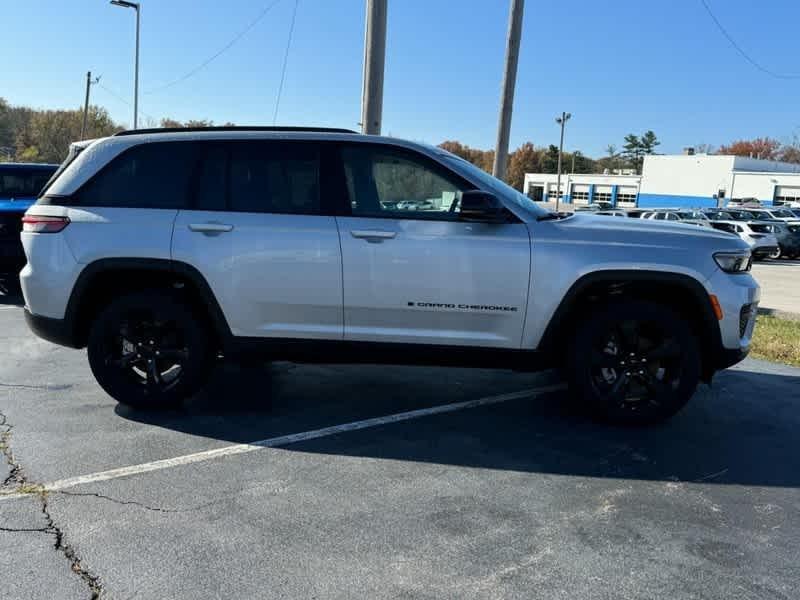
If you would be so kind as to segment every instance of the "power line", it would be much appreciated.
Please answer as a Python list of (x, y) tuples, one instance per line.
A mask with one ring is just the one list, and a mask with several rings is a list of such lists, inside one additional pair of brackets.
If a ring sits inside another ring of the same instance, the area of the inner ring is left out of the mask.
[(800, 79), (800, 74), (783, 74), (777, 73), (763, 66), (748, 55), (736, 42), (723, 26), (714, 14), (708, 4), (706, 0), (700, 0), (705, 9), (720, 31), (739, 54), (756, 69), (774, 78), (781, 79)]
[(207, 59), (180, 77), (163, 85), (157, 87), (143, 92), (146, 94), (154, 94), (169, 88), (188, 79), (207, 66), (229, 49), (235, 44), (264, 18), (268, 12), (278, 4), (282, 0), (275, 0), (265, 7), (257, 17), (253, 20), (229, 42), (217, 52)]
[(126, 99), (109, 88), (101, 82), (97, 80), (96, 84), (109, 94), (118, 100), (131, 107), (131, 102)]
[[(113, 90), (108, 87), (98, 80), (96, 84), (107, 93), (119, 101), (129, 106), (133, 106), (131, 102)], [(156, 119), (150, 115), (141, 111), (140, 111), (145, 117), (153, 121), (156, 121)]]
[(294, 29), (299, 2), (299, 0), (295, 0), (295, 3), (293, 11), (285, 53), (283, 63), (281, 77), (277, 95), (273, 119), (273, 125), (275, 125), (277, 118), (282, 91), (284, 83), (287, 66), (289, 53)]

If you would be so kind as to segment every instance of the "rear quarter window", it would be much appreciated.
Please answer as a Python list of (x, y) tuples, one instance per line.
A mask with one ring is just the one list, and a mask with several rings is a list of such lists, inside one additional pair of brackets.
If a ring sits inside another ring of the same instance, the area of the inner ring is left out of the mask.
[(79, 206), (116, 207), (177, 209), (188, 207), (189, 185), (198, 160), (195, 144), (184, 142), (157, 142), (137, 145), (127, 150), (112, 160), (74, 194), (72, 204)]

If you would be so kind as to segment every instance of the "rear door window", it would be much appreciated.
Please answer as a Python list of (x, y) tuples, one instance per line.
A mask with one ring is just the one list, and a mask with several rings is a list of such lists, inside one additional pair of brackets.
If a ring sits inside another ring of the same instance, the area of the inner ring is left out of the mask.
[(196, 145), (184, 142), (144, 143), (129, 149), (114, 159), (76, 193), (76, 204), (82, 206), (178, 209), (188, 206), (189, 185), (197, 160)]
[(230, 143), (228, 183), (229, 195), (228, 202), (229, 210), (241, 212), (254, 212), (284, 214), (320, 214), (320, 151), (317, 145), (304, 143), (258, 142)]

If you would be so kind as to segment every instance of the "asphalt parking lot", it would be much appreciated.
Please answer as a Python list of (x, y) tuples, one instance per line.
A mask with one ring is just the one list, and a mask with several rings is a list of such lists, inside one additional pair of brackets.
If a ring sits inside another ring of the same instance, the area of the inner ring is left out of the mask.
[(552, 374), (520, 374), (492, 370), (274, 365), (252, 372), (221, 366), (209, 390), (176, 413), (141, 413), (120, 408), (94, 384), (83, 353), (39, 341), (28, 332), (15, 299), (0, 295), (0, 411), (6, 458), (0, 465), (4, 496), (0, 498), (0, 597), (17, 598), (181, 598), (797, 598), (800, 571), (800, 370), (752, 360), (719, 375), (712, 388), (703, 385), (687, 409), (663, 427), (640, 430), (601, 427), (566, 411)]

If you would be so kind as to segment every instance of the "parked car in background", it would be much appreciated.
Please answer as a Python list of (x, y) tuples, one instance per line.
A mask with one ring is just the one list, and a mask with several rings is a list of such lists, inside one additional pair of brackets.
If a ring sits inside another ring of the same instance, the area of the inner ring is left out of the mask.
[(709, 220), (702, 211), (689, 209), (658, 209), (644, 214), (639, 218), (654, 220), (663, 220), (677, 222), (682, 222), (688, 224), (706, 227), (710, 227)]
[(599, 215), (619, 217), (623, 217), (623, 218), (627, 216), (625, 210), (615, 209), (613, 210), (601, 210), (596, 212), (595, 214)]
[(732, 208), (724, 209), (707, 209), (705, 212), (709, 219), (714, 220), (745, 222), (755, 233), (774, 234), (778, 242), (778, 248), (769, 257), (775, 259), (785, 256), (792, 256), (796, 254), (796, 248), (797, 244), (796, 235), (790, 230), (789, 226), (794, 224), (793, 222), (771, 217), (771, 211), (747, 210)]
[(645, 209), (638, 208), (634, 209), (628, 209), (626, 212), (627, 216), (631, 218), (640, 218), (650, 210)]
[(800, 223), (788, 223), (777, 225), (782, 229), (781, 233), (776, 234), (781, 252), (780, 256), (791, 259), (800, 258)]
[(747, 210), (757, 218), (755, 219), (764, 220), (776, 220), (789, 222), (798, 220), (797, 216), (790, 210), (786, 208), (781, 207), (777, 208), (755, 208)]
[(776, 253), (780, 255), (779, 245), (776, 236), (771, 233), (763, 233), (754, 231), (748, 223), (735, 221), (717, 221), (711, 221), (711, 226), (715, 229), (736, 235), (749, 244), (751, 248), (752, 255), (755, 260), (760, 260), (769, 257), (773, 257)]
[(704, 213), (709, 220), (719, 220), (723, 221), (742, 220), (751, 220), (749, 219), (741, 219), (737, 217), (737, 213), (746, 212), (733, 208), (729, 209), (715, 208), (703, 209)]
[(750, 197), (745, 198), (737, 199), (732, 199), (728, 201), (728, 206), (734, 206), (744, 208), (757, 208), (762, 206), (761, 201), (756, 198)]
[(19, 235), (22, 228), (22, 218), (25, 212), (36, 200), (39, 193), (58, 168), (58, 164), (0, 163), (0, 273), (18, 272), (25, 265), (25, 258)]
[(599, 201), (594, 203), (586, 205), (580, 205), (575, 208), (576, 212), (579, 211), (586, 211), (613, 210), (614, 208), (612, 202), (603, 201)]

